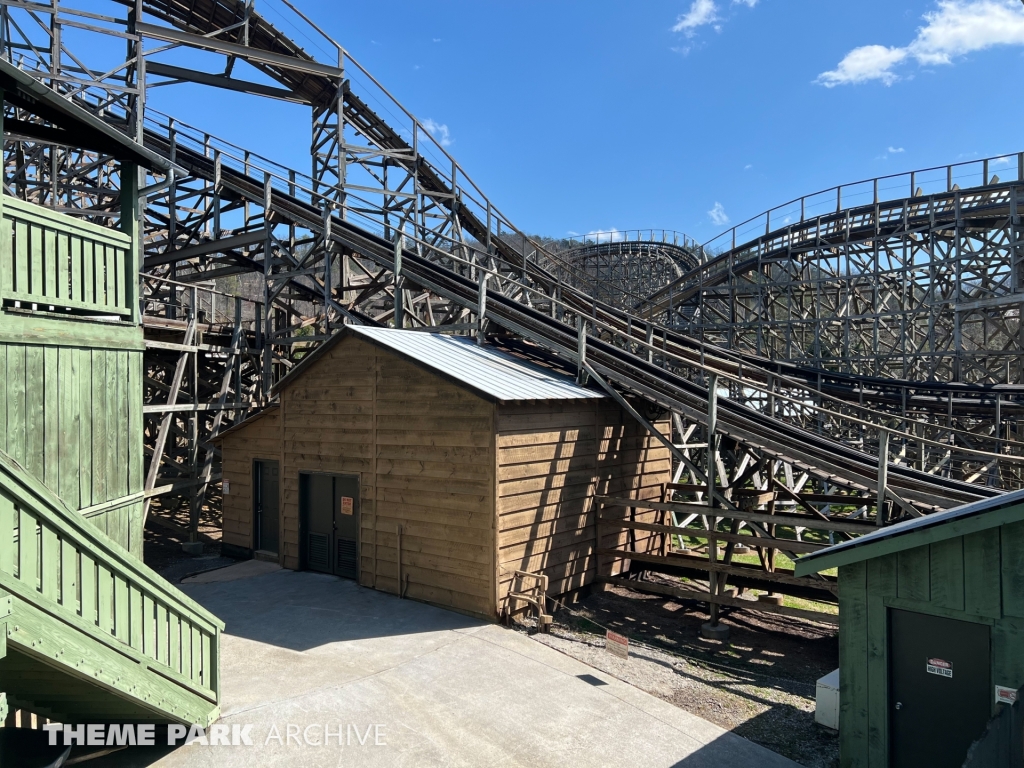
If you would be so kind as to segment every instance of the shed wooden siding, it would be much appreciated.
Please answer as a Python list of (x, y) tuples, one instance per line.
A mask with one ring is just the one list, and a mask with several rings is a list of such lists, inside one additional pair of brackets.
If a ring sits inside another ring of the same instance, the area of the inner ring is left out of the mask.
[(1024, 522), (1019, 522), (840, 567), (839, 576), (841, 672), (841, 749), (844, 768), (888, 765), (888, 608), (896, 608), (991, 625), (992, 683), (1016, 688), (1024, 685)]
[(279, 410), (224, 438), (224, 477), (230, 481), (232, 493), (225, 497), (224, 541), (251, 550), (252, 510), (252, 459), (281, 457), (281, 562), (286, 568), (300, 568), (299, 509), (299, 474), (306, 471), (360, 476), (360, 584), (398, 593), (397, 527), (403, 526), (403, 573), (408, 575), (407, 596), (490, 617), (494, 612), (494, 513), (493, 404), (446, 380), (360, 339), (348, 338), (341, 341), (282, 392)]
[[(671, 460), (667, 450), (610, 400), (599, 399), (498, 405), (449, 380), (369, 342), (351, 336), (341, 340), (281, 392), (280, 408), (223, 438), (224, 478), (231, 482), (231, 493), (224, 497), (224, 542), (252, 549), (252, 459), (281, 457), (281, 564), (288, 568), (301, 568), (299, 529), (299, 473), (306, 472), (358, 475), (360, 482), (360, 585), (399, 593), (397, 529), (402, 526), (402, 575), (407, 577), (406, 596), (486, 617), (497, 617), (513, 569), (540, 571), (551, 576), (550, 592), (556, 594), (583, 586), (596, 576), (594, 495), (607, 493), (657, 499), (670, 476)], [(612, 546), (626, 534), (609, 533), (603, 545)], [(638, 543), (643, 548), (648, 538), (641, 532)]]
[[(143, 488), (142, 349), (97, 348), (11, 343), (0, 344), (0, 448), (9, 454), (73, 509), (84, 510), (140, 492)], [(142, 501), (90, 515), (90, 521), (139, 558), (142, 553)], [(135, 327), (122, 329), (127, 347), (141, 346), (141, 330)]]
[(397, 526), (402, 525), (402, 569), (409, 577), (407, 596), (483, 615), (493, 615), (494, 470), (493, 447), (494, 404), (451, 382), (393, 354), (377, 348), (376, 367), (377, 383), (374, 419), (376, 504), (373, 520), (364, 519), (364, 530), (369, 529), (362, 549), (364, 569), (369, 564), (376, 587), (398, 592)]
[(227, 435), (224, 439), (222, 470), (223, 477), (230, 480), (230, 493), (223, 495), (222, 506), (223, 528), (222, 539), (224, 543), (248, 550), (253, 550), (253, 460), (269, 460), (281, 462), (281, 423), (278, 408), (271, 408), (242, 430)]
[[(515, 569), (549, 575), (549, 593), (556, 595), (584, 586), (597, 576), (597, 533), (594, 495), (611, 494), (643, 499), (659, 499), (663, 483), (670, 482), (671, 458), (666, 448), (611, 400), (579, 400), (501, 405), (498, 412), (498, 530), (499, 605), (508, 591)], [(603, 535), (600, 547), (613, 547), (625, 541), (626, 532), (610, 532)], [(650, 541), (650, 535), (638, 531), (637, 548), (644, 552)], [(654, 512), (638, 515), (636, 519), (655, 523)], [(667, 435), (667, 421), (658, 425)], [(611, 566), (618, 572), (622, 560)]]

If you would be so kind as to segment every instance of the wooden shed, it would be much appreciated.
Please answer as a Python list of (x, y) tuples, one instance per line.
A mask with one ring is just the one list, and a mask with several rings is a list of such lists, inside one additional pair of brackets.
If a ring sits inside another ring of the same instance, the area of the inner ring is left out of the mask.
[(1000, 713), (1000, 697), (1011, 699), (1024, 682), (1024, 493), (1020, 491), (901, 523), (801, 558), (796, 565), (797, 576), (838, 567), (840, 616), (840, 729), (841, 765), (847, 768), (961, 767), (971, 744), (982, 736), (990, 719)]
[[(286, 568), (319, 570), (356, 578), (360, 584), (490, 618), (499, 616), (515, 570), (549, 576), (549, 595), (561, 594), (589, 584), (597, 573), (594, 495), (599, 493), (655, 500), (670, 477), (671, 461), (667, 448), (603, 392), (580, 386), (567, 374), (490, 344), (479, 345), (466, 338), (424, 332), (353, 326), (326, 342), (279, 384), (278, 403), (222, 434), (224, 493), (224, 548), (229, 554), (277, 559)], [(622, 532), (602, 538), (602, 547), (614, 546)], [(657, 427), (667, 433), (670, 425), (663, 419)]]

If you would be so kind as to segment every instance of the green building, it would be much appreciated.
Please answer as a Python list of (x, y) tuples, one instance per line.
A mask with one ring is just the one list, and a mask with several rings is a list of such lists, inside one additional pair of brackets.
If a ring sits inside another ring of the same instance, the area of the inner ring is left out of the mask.
[(221, 622), (143, 564), (143, 337), (139, 307), (140, 212), (139, 167), (166, 173), (174, 170), (170, 163), (7, 62), (0, 59), (0, 96), (9, 113), (3, 124), (4, 139), (92, 151), (120, 182), (110, 193), (121, 197), (110, 226), (103, 226), (3, 193), (0, 197), (0, 721), (12, 726), (15, 711), (62, 722), (209, 723), (219, 712), (218, 656)]
[(840, 634), (840, 740), (842, 768), (909, 768), (915, 766), (960, 768), (970, 746), (1024, 683), (1024, 492), (1017, 492), (903, 522), (800, 558), (795, 573), (802, 576), (837, 568), (839, 576)]

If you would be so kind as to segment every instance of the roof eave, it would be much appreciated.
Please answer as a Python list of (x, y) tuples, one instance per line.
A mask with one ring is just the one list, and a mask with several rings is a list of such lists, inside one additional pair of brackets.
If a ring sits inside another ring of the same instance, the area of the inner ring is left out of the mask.
[(794, 575), (805, 576), (833, 568), (849, 565), (869, 559), (895, 553), (1024, 520), (1024, 502), (992, 510), (981, 510), (976, 514), (950, 520), (937, 520), (933, 526), (915, 528), (889, 537), (867, 542), (862, 546), (853, 545), (834, 552), (827, 549), (803, 556), (794, 562)]

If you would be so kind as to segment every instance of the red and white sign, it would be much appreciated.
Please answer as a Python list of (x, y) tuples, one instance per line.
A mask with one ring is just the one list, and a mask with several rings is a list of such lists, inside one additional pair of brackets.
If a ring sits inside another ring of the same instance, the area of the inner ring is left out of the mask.
[(606, 649), (613, 654), (622, 658), (628, 658), (629, 641), (627, 637), (609, 630), (606, 633)]
[(995, 697), (996, 703), (999, 703), (1011, 705), (1017, 701), (1018, 693), (1016, 689), (1004, 686), (996, 685), (995, 688)]
[(354, 511), (354, 497), (341, 496), (341, 513), (344, 515), (353, 515)]
[(935, 658), (928, 658), (926, 665), (926, 672), (932, 674), (948, 678), (952, 678), (953, 674), (951, 663), (941, 659)]

